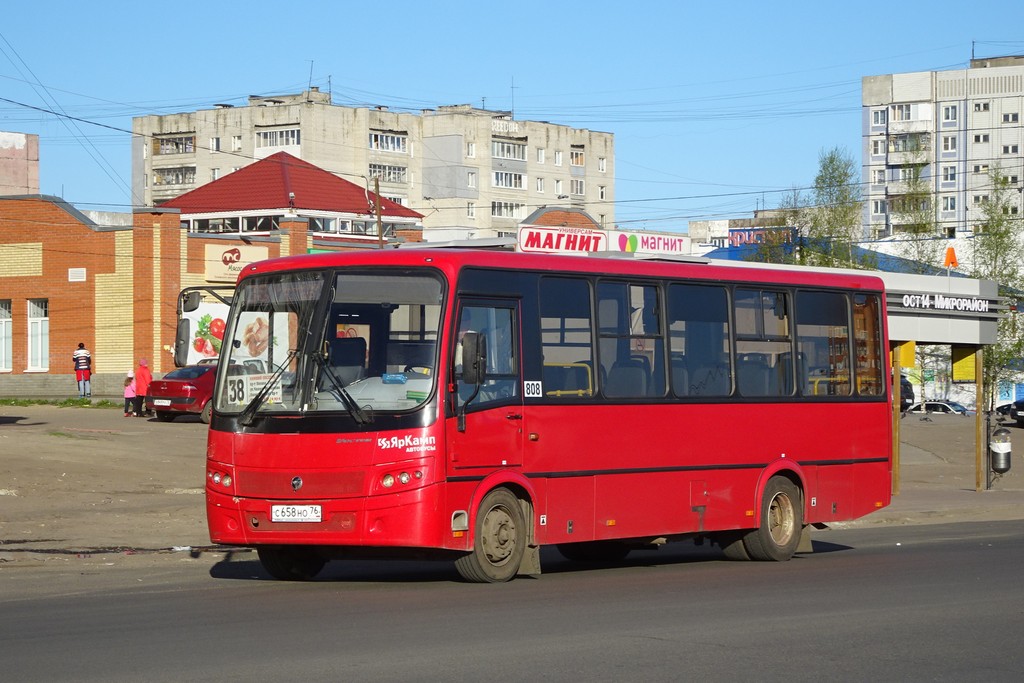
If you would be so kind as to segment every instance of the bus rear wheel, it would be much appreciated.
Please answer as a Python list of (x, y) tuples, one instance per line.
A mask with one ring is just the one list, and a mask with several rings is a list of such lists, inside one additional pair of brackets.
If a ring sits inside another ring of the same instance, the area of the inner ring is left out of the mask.
[(760, 526), (746, 534), (744, 538), (744, 546), (751, 559), (762, 561), (786, 561), (792, 558), (799, 544), (803, 526), (803, 510), (800, 490), (791, 480), (782, 476), (775, 476), (768, 481), (762, 497)]
[(313, 579), (324, 567), (326, 560), (316, 555), (306, 548), (286, 546), (264, 546), (257, 549), (259, 560), (264, 569), (275, 579), (291, 581), (307, 581)]
[(472, 552), (455, 560), (455, 567), (464, 580), (476, 583), (495, 583), (509, 581), (517, 574), (524, 555), (526, 543), (526, 529), (522, 507), (517, 497), (509, 489), (499, 488), (487, 494), (482, 501), (476, 517), (474, 547)]

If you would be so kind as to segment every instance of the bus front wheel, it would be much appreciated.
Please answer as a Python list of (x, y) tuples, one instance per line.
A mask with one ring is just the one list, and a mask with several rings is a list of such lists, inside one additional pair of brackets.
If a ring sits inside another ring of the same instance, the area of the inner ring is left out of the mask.
[(455, 560), (456, 569), (464, 580), (476, 583), (495, 583), (509, 581), (517, 574), (524, 555), (526, 543), (526, 529), (522, 507), (517, 497), (509, 489), (499, 488), (487, 494), (480, 505), (476, 519), (473, 551)]
[(264, 546), (257, 549), (259, 560), (264, 569), (275, 579), (293, 581), (307, 581), (313, 579), (324, 567), (326, 560), (316, 555), (311, 551), (305, 548), (288, 546)]
[(746, 534), (744, 538), (744, 546), (751, 559), (762, 561), (787, 561), (793, 556), (800, 542), (803, 524), (803, 510), (800, 490), (791, 480), (782, 476), (775, 476), (768, 481), (762, 497), (760, 526)]

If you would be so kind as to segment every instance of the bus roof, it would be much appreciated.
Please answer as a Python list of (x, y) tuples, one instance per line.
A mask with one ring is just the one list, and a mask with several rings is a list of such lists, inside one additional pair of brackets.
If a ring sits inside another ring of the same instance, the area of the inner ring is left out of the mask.
[(732, 281), (874, 290), (881, 291), (885, 288), (880, 277), (870, 271), (863, 271), (747, 263), (703, 261), (696, 259), (680, 260), (623, 256), (614, 252), (579, 255), (525, 253), (480, 249), (443, 249), (422, 248), (407, 250), (387, 249), (305, 254), (271, 259), (244, 266), (239, 281), (253, 275), (273, 272), (340, 267), (413, 267), (432, 266), (454, 277), (463, 268), (474, 267), (528, 271), (646, 277), (691, 278), (697, 280)]

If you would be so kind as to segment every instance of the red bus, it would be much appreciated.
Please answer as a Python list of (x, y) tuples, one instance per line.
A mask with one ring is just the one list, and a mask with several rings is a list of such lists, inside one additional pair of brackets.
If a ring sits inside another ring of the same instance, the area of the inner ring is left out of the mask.
[(891, 408), (883, 284), (872, 276), (645, 260), (448, 249), (402, 249), (284, 257), (247, 266), (237, 284), (223, 340), (207, 453), (206, 503), (210, 536), (215, 543), (256, 548), (265, 570), (278, 579), (310, 580), (333, 558), (438, 556), (453, 560), (463, 579), (494, 583), (540, 572), (540, 546), (555, 545), (567, 558), (584, 561), (622, 558), (632, 550), (684, 539), (716, 542), (729, 558), (786, 561), (797, 551), (810, 525), (857, 518), (889, 504), (891, 492)]

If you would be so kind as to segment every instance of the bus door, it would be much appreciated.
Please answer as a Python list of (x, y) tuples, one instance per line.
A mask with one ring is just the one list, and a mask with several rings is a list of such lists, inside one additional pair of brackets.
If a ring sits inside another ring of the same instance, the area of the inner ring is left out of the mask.
[[(485, 474), (488, 470), (521, 465), (524, 427), (520, 353), (519, 305), (517, 300), (462, 299), (458, 308), (457, 340), (449, 366), (451, 370), (448, 385), (450, 389), (447, 428), (449, 471), (464, 475)], [(462, 341), (465, 333), (473, 333), (484, 342), (486, 350), (486, 371), (481, 383), (470, 383), (463, 379), (463, 345)]]

